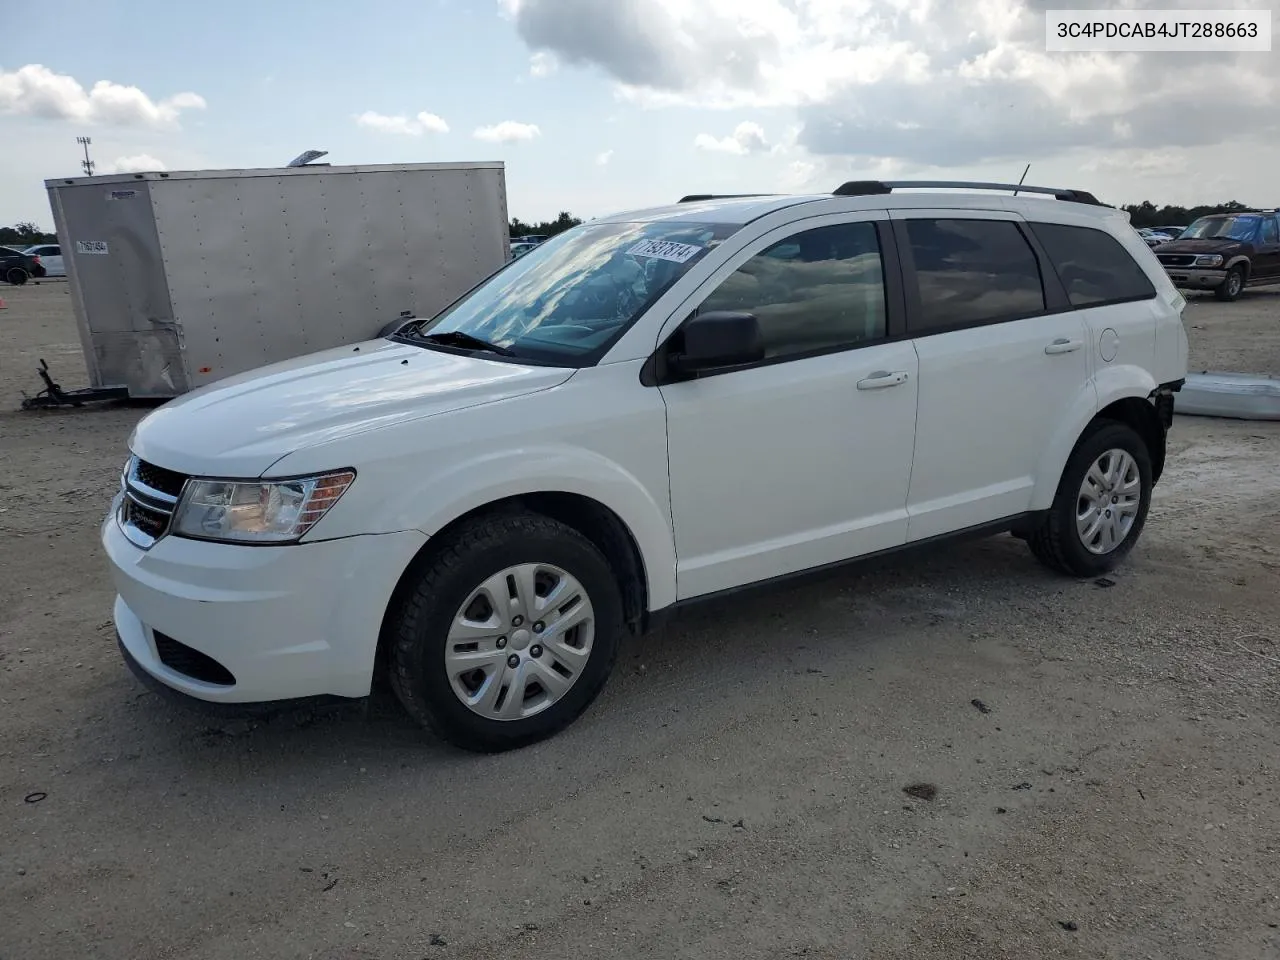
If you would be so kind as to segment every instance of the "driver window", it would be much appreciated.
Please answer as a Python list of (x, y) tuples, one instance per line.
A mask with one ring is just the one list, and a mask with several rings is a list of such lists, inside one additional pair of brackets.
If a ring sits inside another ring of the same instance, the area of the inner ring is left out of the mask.
[(1261, 242), (1271, 244), (1280, 243), (1280, 231), (1275, 217), (1267, 217), (1263, 222), (1261, 236)]
[(875, 224), (861, 222), (821, 227), (795, 234), (774, 244), (752, 257), (703, 301), (698, 313), (726, 310), (752, 312), (759, 320), (768, 359), (852, 346), (883, 338), (886, 334), (885, 298), (882, 262)]

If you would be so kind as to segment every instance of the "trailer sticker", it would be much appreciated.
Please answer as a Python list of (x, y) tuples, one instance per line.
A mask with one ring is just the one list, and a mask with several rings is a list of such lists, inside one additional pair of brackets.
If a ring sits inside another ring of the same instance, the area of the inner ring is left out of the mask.
[(671, 241), (644, 240), (638, 243), (627, 251), (628, 254), (641, 257), (650, 257), (681, 264), (686, 262), (703, 251), (705, 247)]
[(113, 190), (109, 192), (108, 197), (111, 200), (118, 200), (131, 199), (137, 195), (137, 190)]
[(78, 240), (76, 243), (76, 252), (80, 254), (93, 254), (106, 255), (109, 253), (107, 241), (88, 241)]

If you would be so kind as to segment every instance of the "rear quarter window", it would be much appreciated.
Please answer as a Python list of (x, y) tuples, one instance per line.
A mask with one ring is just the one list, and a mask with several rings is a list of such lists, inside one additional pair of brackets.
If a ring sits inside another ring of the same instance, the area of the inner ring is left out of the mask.
[(1156, 291), (1150, 279), (1128, 251), (1111, 234), (1099, 229), (1061, 224), (1033, 223), (1031, 227), (1051, 260), (1066, 290), (1070, 304), (1081, 307), (1154, 298)]

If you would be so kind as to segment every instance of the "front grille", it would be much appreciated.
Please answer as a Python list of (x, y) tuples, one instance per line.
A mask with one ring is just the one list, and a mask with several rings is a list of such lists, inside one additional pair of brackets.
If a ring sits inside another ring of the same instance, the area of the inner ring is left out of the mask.
[(135, 545), (147, 549), (167, 532), (187, 477), (174, 471), (131, 457), (122, 480), (123, 497), (119, 513), (119, 521), (126, 535)]
[(152, 631), (158, 655), (162, 663), (170, 669), (192, 679), (211, 684), (223, 686), (235, 685), (235, 677), (228, 669), (211, 657), (179, 642), (171, 637), (158, 631)]
[(137, 460), (136, 477), (139, 482), (155, 490), (175, 498), (179, 496), (187, 478), (185, 475), (146, 462), (141, 460)]
[(1197, 255), (1191, 254), (1162, 253), (1157, 255), (1160, 262), (1165, 266), (1184, 267), (1189, 267), (1193, 265)]
[(154, 541), (164, 534), (169, 523), (170, 515), (161, 510), (145, 506), (135, 501), (126, 499), (123, 506), (124, 513), (123, 518), (126, 523), (132, 525)]

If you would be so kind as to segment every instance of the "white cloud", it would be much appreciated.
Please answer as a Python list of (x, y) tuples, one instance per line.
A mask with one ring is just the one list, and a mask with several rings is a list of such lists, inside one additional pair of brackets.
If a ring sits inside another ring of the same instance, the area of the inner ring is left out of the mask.
[(205, 109), (206, 101), (193, 92), (182, 92), (161, 100), (154, 100), (137, 87), (99, 79), (88, 92), (73, 76), (55, 73), (41, 64), (28, 64), (13, 71), (0, 71), (0, 113), (23, 115), (101, 125), (128, 126), (174, 127), (183, 111)]
[[(1280, 58), (1246, 54), (1052, 54), (1045, 51), (1044, 12), (1053, 0), (679, 0), (501, 0), (519, 35), (531, 52), (552, 54), (562, 66), (592, 69), (612, 78), (618, 98), (644, 108), (790, 109), (803, 128), (796, 145), (812, 155), (852, 158), (867, 166), (889, 157), (915, 165), (959, 166), (1047, 158), (1075, 150), (1122, 151), (1138, 146), (1165, 148), (1234, 142), (1274, 143), (1280, 131), (1280, 116), (1271, 107), (1280, 97)], [(1203, 0), (1124, 0), (1126, 9), (1203, 8)], [(703, 135), (699, 147), (736, 153), (748, 150), (739, 140)], [(1079, 0), (1076, 8), (1114, 8), (1114, 0)], [(1235, 0), (1236, 6), (1266, 9), (1274, 0)]]
[(447, 133), (449, 129), (447, 124), (440, 116), (427, 112), (420, 112), (412, 117), (401, 115), (383, 115), (371, 110), (355, 116), (355, 122), (361, 127), (383, 133), (413, 136), (421, 136), (427, 133), (440, 134)]
[(544, 78), (554, 74), (558, 69), (559, 65), (555, 55), (547, 51), (538, 51), (530, 57), (530, 75), (536, 78)]
[(610, 149), (597, 154), (596, 163), (601, 166), (607, 165), (610, 161), (613, 155), (614, 151)]
[(731, 135), (723, 138), (718, 138), (705, 133), (698, 134), (694, 142), (696, 147), (703, 150), (741, 155), (766, 152), (771, 148), (761, 125), (749, 121), (738, 124)]
[(137, 155), (119, 156), (109, 167), (107, 172), (114, 173), (123, 173), (165, 171), (167, 167), (164, 162), (146, 153), (135, 154)]
[(490, 126), (479, 127), (474, 131), (473, 136), (482, 141), (502, 143), (531, 140), (541, 135), (541, 131), (537, 125), (507, 120)]

